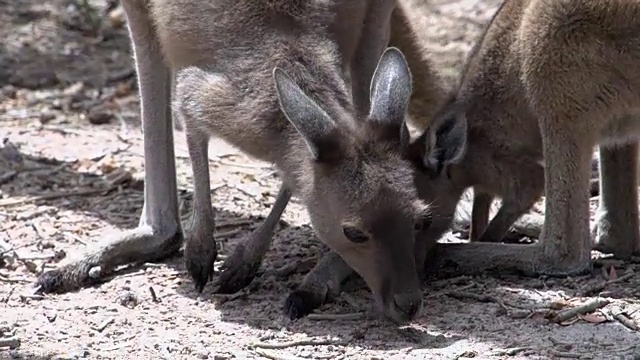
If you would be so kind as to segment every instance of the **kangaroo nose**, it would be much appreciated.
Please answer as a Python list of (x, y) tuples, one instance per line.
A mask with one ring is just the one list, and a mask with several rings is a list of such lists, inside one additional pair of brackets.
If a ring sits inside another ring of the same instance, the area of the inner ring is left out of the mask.
[(397, 309), (405, 313), (409, 318), (413, 318), (417, 314), (421, 307), (422, 303), (422, 293), (418, 291), (414, 291), (412, 292), (407, 292), (394, 295), (394, 302)]

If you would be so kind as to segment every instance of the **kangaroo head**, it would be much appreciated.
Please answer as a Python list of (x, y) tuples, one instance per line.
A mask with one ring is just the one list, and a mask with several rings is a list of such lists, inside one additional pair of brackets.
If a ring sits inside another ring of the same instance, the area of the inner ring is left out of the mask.
[(344, 111), (332, 117), (303, 91), (282, 70), (274, 69), (274, 78), (281, 109), (295, 128), (303, 143), (302, 150), (308, 160), (300, 171), (301, 195), (307, 206), (314, 229), (322, 241), (339, 254), (366, 281), (383, 313), (395, 321), (402, 322), (412, 319), (421, 308), (422, 296), (413, 252), (415, 231), (429, 225), (430, 218), (427, 206), (419, 199), (414, 182), (412, 164), (402, 157), (409, 143), (409, 134), (404, 119), (411, 92), (411, 75), (403, 54), (395, 48), (388, 48), (381, 57), (371, 82), (370, 111), (366, 119), (353, 119), (354, 115)]
[(459, 172), (452, 171), (454, 166), (460, 163), (464, 157), (467, 149), (467, 121), (461, 106), (452, 98), (436, 113), (431, 123), (421, 135), (410, 144), (405, 152), (405, 158), (411, 162), (415, 170), (414, 174), (417, 190), (420, 198), (429, 205), (429, 209), (432, 220), (431, 224), (420, 237), (421, 241), (437, 241), (451, 226), (459, 200), (465, 189), (464, 183), (460, 183), (458, 178)]

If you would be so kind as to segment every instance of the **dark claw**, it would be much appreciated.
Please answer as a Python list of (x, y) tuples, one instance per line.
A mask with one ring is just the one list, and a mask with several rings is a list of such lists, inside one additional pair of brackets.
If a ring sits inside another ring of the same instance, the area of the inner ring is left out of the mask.
[(314, 310), (318, 308), (323, 304), (324, 300), (315, 293), (303, 290), (296, 290), (289, 295), (285, 301), (284, 308), (285, 314), (292, 320), (299, 319), (309, 314)]
[(195, 284), (195, 288), (200, 294), (204, 289), (205, 285), (212, 279), (213, 275), (214, 263), (217, 256), (216, 252), (211, 253), (213, 254), (204, 255), (189, 256), (187, 252), (185, 255), (187, 269)]
[(219, 287), (216, 292), (222, 294), (231, 294), (236, 293), (250, 284), (256, 276), (260, 263), (254, 264), (238, 264), (232, 261), (230, 265), (226, 267), (222, 272), (219, 279)]
[(256, 276), (262, 262), (262, 258), (251, 260), (253, 258), (247, 251), (244, 244), (239, 244), (234, 250), (230, 257), (225, 260), (221, 267), (221, 273), (218, 280), (219, 286), (215, 293), (224, 294), (231, 294), (236, 293), (250, 284)]

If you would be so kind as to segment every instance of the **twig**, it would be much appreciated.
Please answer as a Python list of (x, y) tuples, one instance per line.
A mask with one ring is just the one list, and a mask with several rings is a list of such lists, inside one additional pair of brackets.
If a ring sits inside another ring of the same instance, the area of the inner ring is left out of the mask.
[(556, 347), (558, 346), (563, 347), (568, 349), (574, 346), (572, 345), (574, 344), (561, 341), (553, 337), (550, 336), (546, 338)]
[(593, 294), (598, 293), (605, 289), (609, 285), (626, 281), (632, 278), (636, 274), (632, 271), (617, 278), (600, 282), (595, 284), (589, 285), (582, 289), (581, 294), (583, 296), (589, 296)]
[(352, 321), (365, 319), (367, 315), (361, 311), (357, 313), (331, 314), (324, 314), (320, 313), (312, 314), (307, 315), (306, 319), (313, 320), (333, 320)]
[(44, 260), (48, 260), (56, 257), (56, 255), (54, 254), (50, 254), (40, 255), (36, 254), (28, 256), (23, 256), (16, 253), (16, 255), (17, 259), (21, 261)]
[(539, 308), (535, 309), (516, 309), (512, 311), (508, 312), (509, 317), (513, 319), (527, 319), (532, 317), (536, 315), (537, 314), (545, 314), (549, 312), (551, 310), (548, 308)]
[(35, 222), (31, 222), (31, 226), (36, 234), (38, 238), (44, 238), (43, 233), (40, 226)]
[(233, 237), (243, 231), (245, 229), (239, 228), (237, 229), (235, 229), (223, 232), (216, 232), (215, 235), (216, 239), (222, 239), (229, 238)]
[(13, 283), (29, 283), (29, 280), (24, 279), (20, 278), (16, 278), (6, 277), (2, 274), (0, 274), (0, 282)]
[(133, 339), (138, 335), (131, 335), (119, 340), (120, 344), (119, 344), (99, 350), (104, 352), (117, 350), (128, 346), (132, 344), (128, 342)]
[(461, 282), (466, 282), (470, 281), (473, 277), (466, 275), (461, 275), (463, 276), (452, 277), (454, 278), (445, 279), (437, 281), (431, 283), (431, 286), (438, 287), (444, 287), (452, 285), (456, 285)]
[(3, 303), (8, 303), (8, 302), (13, 294), (15, 290), (15, 285), (13, 288), (12, 286), (9, 292), (5, 298), (3, 299), (2, 300)]
[(497, 303), (501, 302), (496, 298), (494, 296), (478, 294), (469, 292), (455, 290), (446, 292), (446, 295), (460, 300), (466, 299), (470, 299), (475, 300), (479, 302), (490, 302)]
[(251, 169), (268, 169), (272, 167), (269, 165), (261, 165), (245, 164), (230, 162), (224, 160), (220, 160), (217, 162), (221, 165)]
[(45, 299), (45, 297), (44, 295), (34, 294), (23, 294), (19, 295), (20, 298), (23, 302), (27, 300), (41, 300)]
[(101, 189), (89, 189), (72, 191), (64, 192), (58, 192), (47, 194), (38, 195), (30, 197), (15, 198), (11, 198), (5, 199), (0, 200), (0, 207), (3, 207), (19, 205), (27, 203), (36, 202), (42, 200), (50, 200), (67, 197), (74, 196), (83, 196), (97, 194), (111, 191), (117, 188), (117, 186), (110, 187), (106, 187)]
[(513, 356), (517, 355), (522, 352), (528, 351), (533, 349), (530, 347), (516, 347), (512, 348), (509, 348), (492, 351), (494, 352), (490, 353), (495, 356)]
[(18, 173), (15, 171), (11, 170), (1, 175), (0, 176), (0, 185), (2, 185), (11, 181), (16, 177)]
[(475, 300), (480, 302), (491, 303), (495, 303), (499, 305), (508, 314), (510, 309), (506, 306), (504, 302), (496, 297), (489, 295), (482, 295), (468, 292), (460, 291), (450, 291), (445, 294), (448, 296), (450, 296), (460, 300), (463, 299), (470, 299)]
[(259, 355), (268, 359), (275, 360), (304, 360), (303, 358), (292, 356), (283, 355), (279, 355), (271, 351), (258, 349), (254, 349), (255, 352)]
[(19, 347), (21, 343), (21, 339), (14, 337), (9, 337), (7, 338), (0, 338), (0, 348), (7, 347), (11, 348), (9, 349), (14, 349)]
[(554, 350), (556, 349), (550, 349), (549, 352), (552, 356), (562, 358), (573, 358), (578, 359), (583, 355), (576, 353), (565, 352)]
[(66, 231), (62, 233), (64, 236), (69, 238), (85, 246), (88, 244), (79, 237), (69, 232)]
[(330, 339), (318, 340), (309, 339), (307, 340), (303, 340), (287, 342), (274, 344), (268, 343), (253, 343), (252, 346), (256, 348), (269, 349), (283, 349), (292, 347), (303, 346), (322, 346), (326, 345), (343, 346), (348, 344), (348, 342), (341, 340), (328, 340)]
[(218, 228), (226, 227), (230, 227), (234, 226), (234, 227), (252, 224), (255, 221), (248, 219), (237, 219), (239, 220), (234, 220), (220, 221), (216, 222), (215, 227)]
[(151, 285), (149, 288), (149, 289), (152, 299), (153, 302), (160, 302), (160, 300), (157, 296), (155, 291)]
[(610, 312), (611, 316), (618, 321), (623, 325), (629, 329), (633, 331), (638, 331), (640, 330), (640, 326), (627, 316), (620, 306), (612, 306)]
[[(449, 295), (449, 293), (456, 292), (462, 292), (466, 290), (470, 289), (476, 286), (476, 283), (472, 283), (460, 287), (454, 290), (444, 290), (432, 293), (427, 295), (425, 298), (430, 299), (428, 298), (433, 298), (438, 297), (444, 295)], [(452, 295), (452, 297), (456, 297), (454, 296)], [(466, 294), (468, 293), (463, 293)]]
[(610, 302), (609, 300), (601, 298), (593, 298), (579, 305), (567, 310), (562, 311), (556, 314), (552, 314), (550, 320), (557, 323), (563, 322), (572, 318), (578, 315), (583, 315), (592, 312), (609, 304)]
[[(231, 301), (247, 296), (249, 294), (249, 290), (250, 289), (246, 288), (232, 294), (214, 294), (213, 297), (217, 299), (219, 304), (222, 304), (226, 302)], [(215, 286), (217, 289), (218, 284), (214, 284), (214, 288)]]
[(96, 327), (92, 327), (92, 329), (98, 332), (102, 332), (103, 331), (116, 320), (112, 317), (103, 322), (102, 324)]

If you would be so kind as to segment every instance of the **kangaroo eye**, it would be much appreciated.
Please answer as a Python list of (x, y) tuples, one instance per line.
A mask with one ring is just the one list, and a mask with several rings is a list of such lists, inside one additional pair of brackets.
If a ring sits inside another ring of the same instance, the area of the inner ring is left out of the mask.
[(432, 217), (431, 215), (427, 215), (419, 220), (415, 225), (415, 230), (418, 231), (422, 231), (428, 229), (431, 225), (432, 221)]
[(369, 240), (369, 235), (362, 231), (354, 227), (350, 226), (343, 226), (343, 233), (346, 238), (355, 243), (363, 243)]

